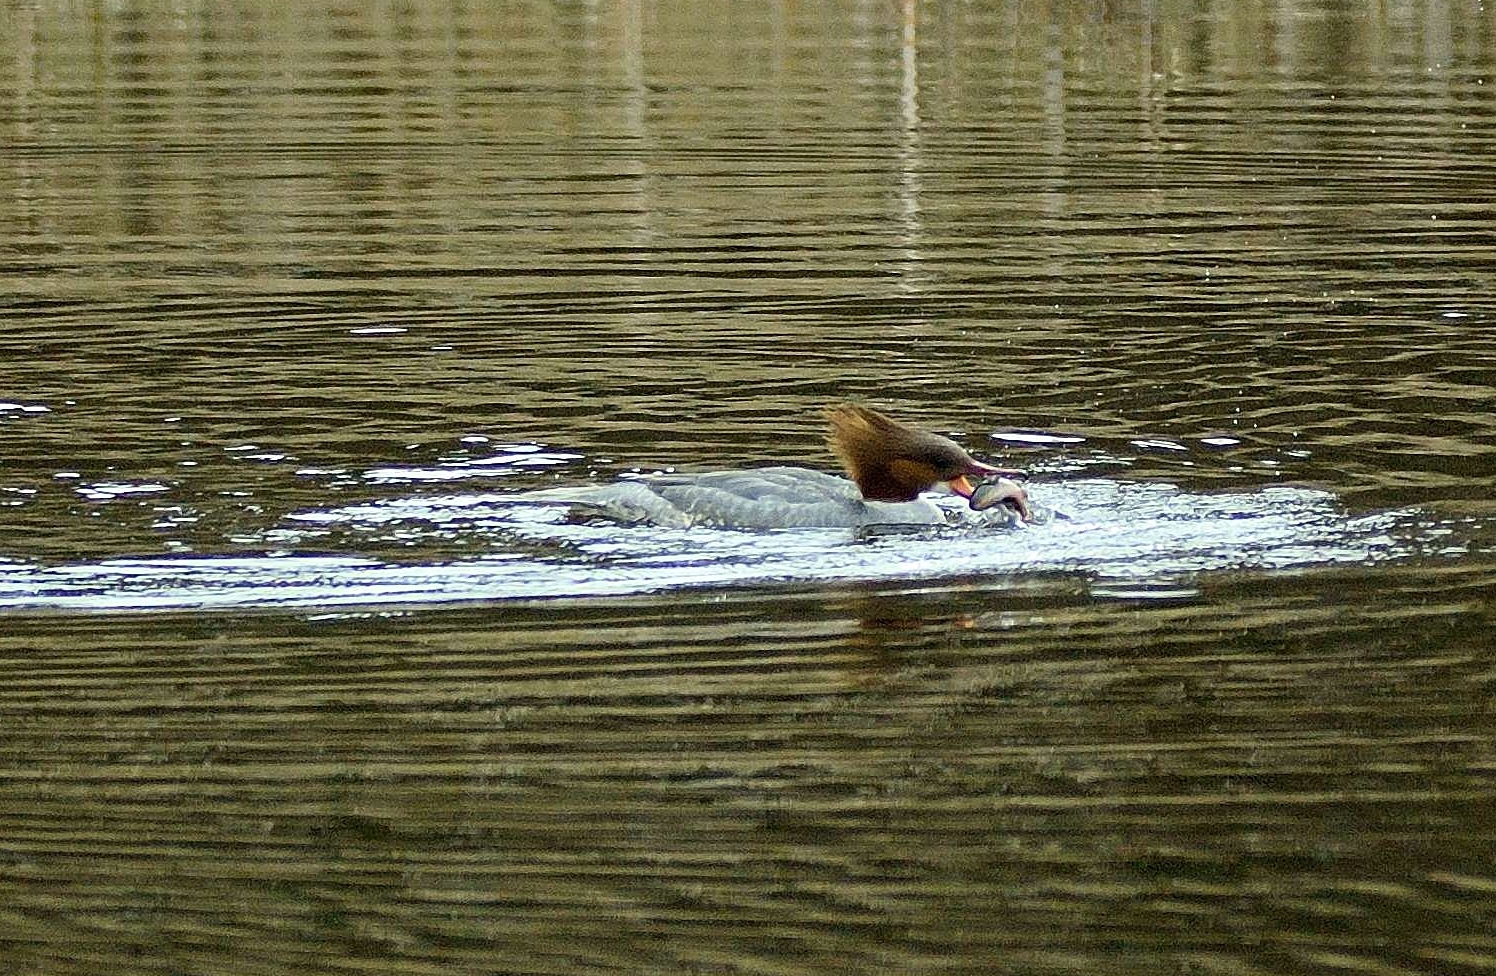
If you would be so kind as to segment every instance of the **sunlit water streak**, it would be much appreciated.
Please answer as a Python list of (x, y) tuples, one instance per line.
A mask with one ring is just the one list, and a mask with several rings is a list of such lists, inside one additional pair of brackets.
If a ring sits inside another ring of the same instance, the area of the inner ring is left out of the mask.
[[(1201, 573), (1234, 569), (1267, 570), (1381, 562), (1418, 556), (1457, 556), (1468, 548), (1454, 526), (1432, 522), (1413, 509), (1352, 516), (1329, 493), (1282, 485), (1244, 493), (1199, 494), (1168, 485), (1090, 478), (1032, 486), (1032, 499), (1063, 516), (1024, 527), (856, 533), (842, 528), (755, 532), (704, 528), (676, 529), (575, 520), (566, 506), (517, 503), (513, 493), (419, 496), (299, 513), (261, 536), (266, 549), (238, 556), (122, 559), (47, 568), (24, 565), (0, 573), (0, 607), (58, 607), (106, 610), (445, 603), (520, 599), (595, 598), (678, 589), (742, 585), (962, 578), (988, 588), (1053, 574), (1068, 574), (1115, 593), (1114, 584), (1172, 585)], [(487, 554), (469, 560), (397, 562), (344, 554), (307, 554), (316, 549), (380, 548), (458, 537), (481, 543)]]

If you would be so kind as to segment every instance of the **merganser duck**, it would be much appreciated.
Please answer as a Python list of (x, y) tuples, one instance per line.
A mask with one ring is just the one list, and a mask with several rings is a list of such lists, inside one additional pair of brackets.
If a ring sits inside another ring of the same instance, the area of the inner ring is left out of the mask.
[[(805, 468), (784, 466), (710, 472), (649, 474), (607, 485), (539, 490), (515, 496), (518, 501), (569, 504), (589, 514), (626, 522), (674, 527), (705, 526), (745, 529), (887, 525), (942, 525), (953, 521), (983, 524), (1006, 524), (1032, 518), (1025, 491), (1007, 478), (1022, 473), (979, 462), (952, 440), (908, 426), (876, 410), (856, 404), (842, 404), (825, 411), (831, 429), (826, 441), (848, 474), (848, 479)], [(921, 494), (942, 483), (969, 503), (964, 509), (944, 508)], [(978, 505), (972, 504), (974, 478), (997, 478), (982, 485)]]

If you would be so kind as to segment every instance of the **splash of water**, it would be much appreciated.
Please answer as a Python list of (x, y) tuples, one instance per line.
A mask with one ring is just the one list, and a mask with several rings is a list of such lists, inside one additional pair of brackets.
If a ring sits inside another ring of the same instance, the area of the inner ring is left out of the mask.
[[(1030, 486), (1033, 500), (1069, 516), (1012, 529), (950, 529), (862, 534), (843, 529), (807, 529), (755, 532), (700, 528), (678, 529), (573, 521), (563, 506), (518, 504), (505, 493), (413, 497), (303, 512), (261, 537), (269, 554), (110, 560), (55, 567), (0, 563), (0, 606), (98, 609), (335, 606), (612, 596), (693, 587), (870, 580), (981, 579), (993, 585), (1045, 574), (1071, 574), (1094, 583), (1098, 592), (1139, 592), (1151, 586), (1174, 592), (1196, 574), (1235, 569), (1275, 570), (1327, 565), (1366, 564), (1421, 555), (1453, 556), (1466, 550), (1454, 529), (1409, 510), (1351, 516), (1328, 493), (1295, 487), (1272, 487), (1245, 493), (1199, 494), (1168, 485), (1082, 479)], [(383, 561), (357, 555), (304, 555), (312, 549), (354, 549), (427, 536), (480, 541), (485, 553), (479, 558), (417, 562)]]

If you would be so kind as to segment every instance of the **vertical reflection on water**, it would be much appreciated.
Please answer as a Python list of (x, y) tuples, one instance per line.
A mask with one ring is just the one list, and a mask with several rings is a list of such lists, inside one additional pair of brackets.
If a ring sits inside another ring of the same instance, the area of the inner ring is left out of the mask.
[(660, 149), (650, 127), (651, 95), (647, 77), (646, 40), (643, 0), (624, 0), (616, 8), (620, 29), (618, 57), (622, 80), (620, 130), (629, 144), (629, 152), (620, 152), (622, 175), (628, 178), (630, 204), (627, 208), (628, 248), (643, 254), (657, 244), (660, 235), (654, 225), (656, 218), (653, 203), (660, 191), (657, 173), (652, 173), (648, 162)]
[(920, 172), (923, 162), (919, 76), (919, 0), (902, 0), (902, 28), (899, 47), (899, 121), (897, 151), (898, 223), (901, 229), (899, 240), (902, 258), (898, 287), (911, 294), (919, 293), (919, 285), (928, 275), (921, 244), (923, 233), (920, 218)]
[(1165, 69), (1162, 54), (1154, 48), (1158, 40), (1155, 33), (1155, 0), (1142, 0), (1138, 26), (1138, 139), (1145, 152), (1158, 152), (1163, 145), (1164, 106), (1166, 87)]
[(1054, 228), (1069, 215), (1072, 182), (1067, 164), (1066, 69), (1064, 38), (1059, 20), (1049, 20), (1044, 34), (1039, 92), (1042, 120), (1040, 143), (1049, 162), (1039, 196), (1045, 214)]

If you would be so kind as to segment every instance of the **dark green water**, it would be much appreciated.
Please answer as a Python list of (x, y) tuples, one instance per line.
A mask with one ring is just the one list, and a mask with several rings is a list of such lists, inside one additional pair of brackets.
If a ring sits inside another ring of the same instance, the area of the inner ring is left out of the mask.
[[(0, 604), (0, 968), (17, 973), (1472, 973), (1496, 970), (1496, 503), (1496, 214), (1496, 14), (1475, 4), (1157, 4), (392, 6), (292, 12), (271, 4), (0, 7)], [(1083, 532), (1014, 534), (989, 552), (921, 543), (539, 534), (473, 512), (471, 497), (652, 469), (792, 462), (827, 468), (819, 406), (863, 399), (1035, 471), (1033, 492), (1079, 505)], [(239, 566), (267, 593), (297, 584), (302, 606), (232, 608)]]

